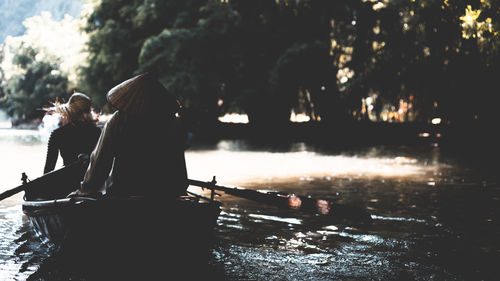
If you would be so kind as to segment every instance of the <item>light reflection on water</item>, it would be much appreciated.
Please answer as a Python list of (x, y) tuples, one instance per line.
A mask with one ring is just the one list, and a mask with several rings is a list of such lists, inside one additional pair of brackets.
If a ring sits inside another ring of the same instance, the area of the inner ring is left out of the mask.
[[(489, 274), (498, 272), (492, 264), (497, 261), (500, 253), (498, 218), (500, 192), (495, 180), (478, 178), (470, 168), (458, 167), (443, 160), (438, 148), (423, 149), (400, 147), (393, 148), (381, 146), (352, 151), (331, 151), (301, 143), (294, 143), (278, 147), (256, 146), (246, 141), (221, 141), (212, 145), (194, 145), (185, 153), (189, 178), (208, 181), (215, 175), (220, 185), (235, 185), (255, 189), (271, 189), (310, 195), (314, 197), (365, 207), (372, 214), (373, 224), (370, 228), (357, 228), (348, 224), (334, 224), (311, 215), (292, 212), (223, 194), (219, 199), (224, 203), (216, 231), (217, 240), (210, 263), (222, 270), (227, 280), (367, 280), (465, 280), (488, 279)], [(0, 202), (0, 280), (24, 280), (33, 273), (50, 253), (32, 235), (20, 208), (21, 193)], [(45, 141), (37, 131), (11, 130), (0, 130), (0, 192), (19, 185), (21, 172), (27, 172), (31, 179), (41, 175), (45, 158)], [(193, 191), (202, 191), (192, 186)]]
[(289, 152), (283, 153), (277, 152), (273, 153), (254, 151), (249, 152), (235, 151), (220, 151), (203, 151), (187, 152), (186, 159), (190, 175), (199, 178), (209, 179), (214, 175), (218, 175), (218, 179), (227, 182), (265, 181), (271, 179), (284, 179), (296, 178), (307, 181), (320, 177), (327, 179), (337, 177), (371, 178), (375, 177), (384, 178), (409, 178), (417, 180), (424, 178), (429, 173), (447, 165), (423, 165), (413, 158), (396, 157), (392, 158), (374, 158), (362, 156), (324, 155), (313, 152)]
[(425, 223), (426, 221), (422, 219), (409, 218), (397, 217), (388, 217), (373, 215), (371, 215), (372, 219), (377, 220), (383, 220), (398, 221), (415, 222)]
[(255, 218), (259, 220), (253, 220), (256, 222), (260, 222), (263, 220), (267, 220), (280, 222), (284, 222), (290, 224), (294, 224), (298, 225), (302, 224), (302, 220), (295, 218), (285, 218), (274, 216), (265, 215), (257, 214), (250, 214), (249, 217)]

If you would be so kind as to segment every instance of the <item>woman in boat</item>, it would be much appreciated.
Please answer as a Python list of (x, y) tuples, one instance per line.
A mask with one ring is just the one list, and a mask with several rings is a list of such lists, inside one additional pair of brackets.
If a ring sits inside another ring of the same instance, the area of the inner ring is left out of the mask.
[(61, 126), (52, 131), (48, 143), (46, 159), (44, 169), (44, 173), (48, 173), (55, 168), (59, 153), (63, 160), (65, 166), (77, 160), (80, 154), (84, 154), (89, 155), (94, 148), (102, 130), (97, 126), (95, 118), (93, 118), (91, 110), (91, 101), (89, 97), (82, 93), (75, 92), (71, 96), (67, 103), (62, 104), (56, 101), (53, 107), (44, 109), (49, 112), (54, 112), (61, 115), (60, 122)]
[(162, 84), (151, 73), (144, 73), (122, 82), (110, 90), (107, 94), (107, 99), (110, 105), (117, 110), (105, 124), (97, 145), (90, 157), (90, 163), (79, 189), (73, 192), (69, 196), (93, 194), (97, 191), (105, 190), (106, 194), (113, 196), (166, 196), (170, 198), (185, 194), (188, 184), (184, 152), (185, 146), (185, 132), (180, 125), (176, 114), (180, 109), (180, 104), (176, 98), (164, 88)]

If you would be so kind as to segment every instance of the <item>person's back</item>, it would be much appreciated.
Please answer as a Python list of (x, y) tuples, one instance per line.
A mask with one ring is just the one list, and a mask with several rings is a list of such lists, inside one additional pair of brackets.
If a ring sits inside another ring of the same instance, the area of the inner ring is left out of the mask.
[[(63, 160), (63, 164), (67, 165), (76, 160), (79, 154), (85, 154), (90, 155), (96, 144), (101, 131), (96, 125), (89, 123), (80, 123), (75, 125), (71, 124), (66, 124), (54, 130), (51, 134), (48, 146), (51, 147), (54, 143), (54, 148), (58, 149)], [(47, 167), (44, 172), (52, 170)]]
[(104, 187), (107, 194), (114, 196), (143, 196), (156, 197), (160, 195), (165, 195), (170, 198), (185, 194), (188, 185), (184, 151), (185, 132), (179, 127), (175, 114), (180, 108), (178, 101), (151, 74), (142, 74), (123, 82), (111, 89), (107, 95), (108, 101), (114, 108), (118, 109), (106, 123), (97, 145), (90, 157), (90, 164), (79, 189), (68, 196), (84, 195), (99, 191)]
[(112, 184), (108, 191), (111, 195), (141, 195), (145, 196), (168, 195), (180, 195), (185, 193), (185, 189), (187, 176), (184, 155), (184, 140), (182, 131), (174, 118), (153, 113), (138, 117), (119, 113), (118, 127), (114, 147), (116, 155), (114, 160), (112, 176)]
[(55, 168), (59, 152), (63, 160), (63, 164), (67, 165), (77, 160), (80, 154), (90, 154), (94, 148), (100, 135), (101, 131), (91, 116), (90, 98), (81, 93), (74, 93), (66, 104), (55, 104), (55, 106), (46, 110), (59, 113), (62, 117), (63, 125), (52, 131), (48, 142), (46, 160), (44, 168), (44, 174), (51, 171)]

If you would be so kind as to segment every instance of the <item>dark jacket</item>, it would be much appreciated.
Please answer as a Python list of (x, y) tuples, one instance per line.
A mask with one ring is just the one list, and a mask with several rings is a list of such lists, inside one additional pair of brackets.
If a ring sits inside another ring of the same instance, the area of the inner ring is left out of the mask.
[(73, 124), (69, 123), (52, 131), (48, 143), (46, 162), (44, 168), (44, 174), (55, 169), (59, 152), (63, 160), (64, 165), (67, 165), (77, 160), (79, 154), (90, 154), (94, 148), (102, 130), (93, 123), (81, 123)]
[(80, 188), (80, 194), (92, 193), (101, 189), (110, 174), (106, 188), (108, 194), (120, 196), (134, 195), (143, 196), (174, 196), (185, 194), (188, 185), (184, 153), (185, 143), (185, 133), (174, 116), (168, 117), (161, 114), (147, 114), (140, 116), (132, 116), (116, 111), (106, 124), (96, 147), (91, 155), (89, 167)]

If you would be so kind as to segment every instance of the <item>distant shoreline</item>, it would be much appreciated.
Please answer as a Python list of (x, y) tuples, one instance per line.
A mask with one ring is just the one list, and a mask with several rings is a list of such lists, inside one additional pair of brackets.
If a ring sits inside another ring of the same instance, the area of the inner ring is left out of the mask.
[[(493, 130), (485, 130), (483, 126), (473, 123), (460, 126), (444, 125), (435, 125), (430, 123), (414, 122), (395, 123), (385, 122), (354, 121), (347, 123), (332, 124), (317, 122), (308, 122), (298, 123), (290, 122), (280, 127), (259, 128), (246, 123), (229, 123), (217, 122), (212, 126), (201, 126), (193, 128), (189, 131), (191, 138), (201, 142), (212, 142), (217, 140), (230, 139), (277, 143), (282, 142), (305, 142), (317, 144), (348, 146), (357, 145), (419, 145), (457, 147), (469, 147), (480, 146), (484, 149), (500, 150), (498, 137)], [(12, 121), (12, 129), (39, 130), (42, 120), (35, 119), (31, 121), (20, 120)]]

